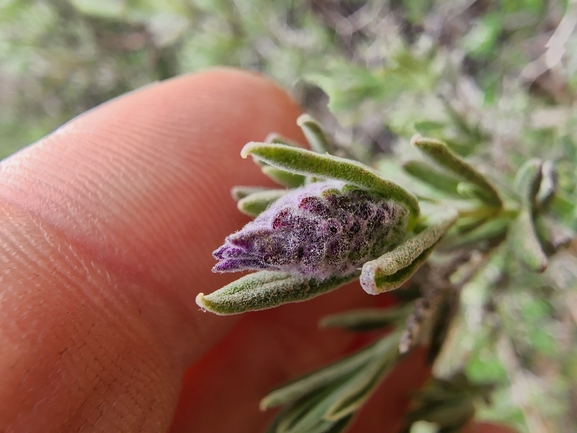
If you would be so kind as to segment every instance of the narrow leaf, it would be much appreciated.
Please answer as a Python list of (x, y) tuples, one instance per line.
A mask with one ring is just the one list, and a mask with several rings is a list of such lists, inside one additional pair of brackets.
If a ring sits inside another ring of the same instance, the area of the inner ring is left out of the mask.
[(392, 199), (404, 204), (415, 217), (419, 214), (419, 206), (416, 198), (398, 185), (381, 177), (369, 167), (355, 161), (329, 155), (323, 155), (310, 151), (283, 145), (274, 145), (253, 142), (245, 145), (241, 152), (241, 156), (245, 158), (250, 155), (269, 164), (294, 173), (304, 175), (310, 175), (333, 179), (341, 180), (382, 195), (385, 200)]
[(234, 186), (231, 190), (231, 195), (234, 200), (237, 201), (254, 193), (270, 190), (267, 188), (252, 186)]
[(266, 137), (264, 141), (267, 143), (276, 144), (281, 144), (290, 146), (295, 147), (302, 147), (299, 143), (277, 133), (271, 133), (266, 136)]
[(436, 189), (441, 190), (452, 195), (459, 195), (457, 191), (457, 186), (461, 181), (455, 177), (445, 172), (438, 170), (424, 161), (411, 160), (404, 163), (403, 167), (406, 172), (424, 182), (428, 183)]
[(514, 184), (516, 192), (520, 195), (523, 205), (531, 209), (534, 207), (537, 193), (538, 193), (540, 187), (542, 176), (542, 162), (537, 159), (531, 159), (520, 167), (516, 174)]
[[(425, 262), (436, 246), (438, 244), (434, 244), (431, 248), (427, 249), (408, 266), (391, 275), (383, 275), (375, 277), (368, 272), (365, 275), (366, 282), (362, 282), (363, 274), (361, 276), (360, 283), (368, 294), (378, 294), (394, 290), (400, 287), (412, 277), (415, 273)], [(367, 291), (366, 287), (370, 287), (371, 292)]]
[(473, 245), (486, 240), (491, 240), (504, 235), (511, 221), (511, 217), (507, 216), (492, 219), (466, 233), (457, 234), (453, 237), (445, 238), (440, 246), (444, 250), (463, 248)]
[[(430, 226), (418, 234), (407, 240), (391, 251), (374, 260), (368, 262), (363, 265), (360, 280), (361, 285), (366, 292), (370, 294), (378, 294), (384, 291), (392, 290), (398, 287), (414, 274), (414, 273), (430, 253), (433, 247), (457, 219), (457, 213), (453, 212), (437, 223)], [(427, 252), (426, 256), (423, 255)]]
[(269, 166), (263, 166), (261, 169), (264, 174), (274, 181), (281, 185), (291, 188), (295, 188), (303, 185), (306, 180), (306, 176), (299, 175), (279, 169), (275, 167)]
[(297, 120), (297, 124), (302, 130), (307, 140), (311, 147), (311, 149), (318, 153), (324, 154), (325, 153), (333, 153), (334, 151), (333, 147), (328, 139), (319, 123), (308, 114), (301, 114)]
[(374, 355), (375, 348), (376, 344), (372, 344), (353, 354), (334, 363), (300, 377), (273, 391), (263, 398), (260, 403), (260, 409), (264, 410), (293, 402), (305, 395), (314, 391), (343, 377), (360, 368), (370, 360)]
[(335, 289), (357, 278), (358, 273), (353, 274), (346, 277), (332, 278), (323, 281), (305, 280), (299, 276), (282, 272), (262, 271), (247, 275), (208, 295), (201, 293), (196, 297), (196, 302), (201, 308), (219, 315), (229, 315), (272, 308), (285, 303), (303, 301)]
[(536, 272), (543, 272), (547, 267), (547, 258), (541, 247), (534, 228), (531, 211), (528, 209), (523, 209), (517, 217), (512, 223), (509, 229), (509, 242), (515, 256), (529, 269)]
[(344, 328), (353, 331), (359, 332), (383, 328), (400, 322), (404, 322), (410, 311), (411, 307), (410, 306), (388, 308), (370, 309), (364, 309), (349, 311), (339, 314), (324, 317), (320, 322), (320, 327), (325, 328)]
[(558, 250), (569, 246), (575, 235), (570, 229), (562, 225), (558, 224), (553, 220), (551, 218), (541, 214), (538, 214), (534, 220), (535, 229), (540, 242), (543, 247), (546, 254), (551, 255), (555, 254)]
[(384, 377), (392, 370), (398, 360), (399, 356), (398, 348), (399, 344), (400, 333), (396, 333), (382, 339), (382, 353), (368, 366), (364, 368), (352, 379), (346, 385), (346, 391), (342, 393), (340, 397), (329, 409), (324, 415), (324, 419), (331, 420), (336, 420), (352, 414), (361, 408), (375, 390)]
[(267, 207), (278, 199), (286, 194), (289, 190), (280, 190), (272, 189), (263, 191), (255, 192), (240, 199), (237, 203), (237, 208), (246, 215), (255, 217), (264, 211)]
[(487, 215), (466, 215), (460, 217), (455, 223), (451, 231), (460, 235), (467, 233), (479, 227), (483, 224), (488, 221)]
[(307, 395), (287, 407), (287, 409), (283, 410), (275, 423), (276, 424), (275, 433), (296, 433), (304, 431), (315, 433), (323, 433), (331, 427), (332, 423), (323, 419), (323, 415), (330, 405), (336, 389), (340, 387), (345, 380), (344, 378), (341, 380), (331, 384), (319, 392)]
[(538, 203), (540, 208), (546, 208), (551, 202), (555, 195), (557, 191), (558, 181), (558, 175), (555, 169), (554, 163), (548, 160), (543, 162), (542, 169), (542, 178), (538, 193), (536, 199)]
[(486, 191), (488, 195), (487, 203), (500, 207), (502, 206), (502, 201), (496, 189), (487, 178), (470, 164), (454, 153), (442, 142), (434, 139), (424, 138), (419, 135), (415, 135), (411, 140), (412, 144), (437, 163), (456, 175)]
[(457, 187), (457, 190), (460, 196), (467, 199), (477, 199), (481, 201), (486, 203), (491, 202), (492, 198), (490, 194), (487, 191), (480, 188), (479, 187), (468, 182), (460, 182)]

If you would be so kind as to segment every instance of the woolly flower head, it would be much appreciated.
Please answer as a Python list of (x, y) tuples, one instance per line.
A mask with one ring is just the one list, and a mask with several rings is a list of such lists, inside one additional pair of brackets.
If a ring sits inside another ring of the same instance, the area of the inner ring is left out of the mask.
[(239, 231), (227, 237), (223, 246), (214, 251), (213, 256), (220, 261), (213, 268), (213, 272), (232, 272), (246, 270), (265, 270), (282, 271), (300, 275), (308, 279), (323, 280), (331, 276), (346, 276), (353, 273), (364, 263), (379, 256), (401, 241), (405, 234), (408, 217), (408, 211), (403, 205), (391, 200), (385, 201), (377, 195), (351, 186), (339, 181), (327, 181), (314, 183), (291, 191), (277, 201)]

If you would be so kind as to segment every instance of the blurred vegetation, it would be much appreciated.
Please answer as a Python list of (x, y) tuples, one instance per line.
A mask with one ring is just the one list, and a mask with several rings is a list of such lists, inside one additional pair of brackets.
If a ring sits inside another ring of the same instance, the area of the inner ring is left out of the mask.
[[(560, 191), (553, 205), (560, 219), (577, 230), (577, 113), (574, 108), (577, 89), (577, 2), (548, 0), (357, 0), (293, 1), (245, 0), (0, 0), (0, 158), (52, 131), (76, 115), (118, 95), (154, 81), (216, 65), (228, 65), (263, 71), (294, 93), (310, 111), (332, 129), (336, 139), (361, 158), (372, 159), (391, 150), (402, 159), (411, 152), (407, 141), (415, 131), (444, 140), (458, 153), (473, 157), (482, 170), (511, 176), (531, 155), (555, 161), (559, 174)], [(507, 422), (523, 432), (577, 432), (577, 247), (575, 243), (552, 259), (549, 272), (537, 277), (511, 265), (501, 253), (493, 256), (463, 291), (463, 308), (436, 369), (445, 376), (464, 368), (472, 380), (500, 382), (493, 405), (480, 407), (478, 417)], [(329, 107), (338, 122), (323, 107), (324, 96), (312, 84), (320, 87), (330, 98)]]

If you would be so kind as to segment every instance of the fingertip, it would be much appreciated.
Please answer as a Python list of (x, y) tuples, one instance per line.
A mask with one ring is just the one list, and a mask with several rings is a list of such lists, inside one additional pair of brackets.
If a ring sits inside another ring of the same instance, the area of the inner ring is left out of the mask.
[(302, 139), (295, 122), (300, 109), (283, 90), (259, 75), (229, 70), (217, 70), (170, 80), (120, 98), (75, 119), (40, 142), (3, 161), (0, 176), (0, 215), (2, 226), (0, 255), (4, 261), (0, 336), (6, 340), (0, 362), (0, 372), (11, 378), (0, 394), (0, 431), (7, 426), (25, 431), (67, 431), (75, 429), (110, 431), (121, 425), (123, 431), (159, 431), (168, 426), (176, 400), (183, 367), (201, 355), (236, 322), (200, 312), (193, 299), (198, 292), (208, 293), (232, 277), (211, 274), (211, 251), (246, 218), (236, 212), (228, 191), (234, 183), (261, 183), (264, 179), (255, 165), (241, 160), (238, 152), (247, 141), (263, 139), (273, 129), (296, 140)]

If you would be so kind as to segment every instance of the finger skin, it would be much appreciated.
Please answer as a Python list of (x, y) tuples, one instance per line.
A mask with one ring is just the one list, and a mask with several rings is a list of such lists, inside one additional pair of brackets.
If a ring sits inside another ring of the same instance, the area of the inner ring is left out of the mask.
[(43, 140), (1, 163), (0, 170), (0, 256), (2, 285), (0, 291), (0, 432), (128, 432), (159, 432), (168, 429), (179, 392), (183, 369), (200, 356), (237, 321), (201, 313), (193, 302), (197, 292), (209, 292), (231, 280), (231, 276), (211, 276), (211, 252), (225, 236), (247, 221), (234, 210), (228, 191), (236, 182), (260, 184), (263, 180), (254, 164), (237, 157), (243, 143), (262, 139), (272, 130), (298, 141), (303, 139), (295, 124), (298, 108), (283, 91), (258, 75), (222, 70), (172, 80), (115, 100), (71, 122)]

